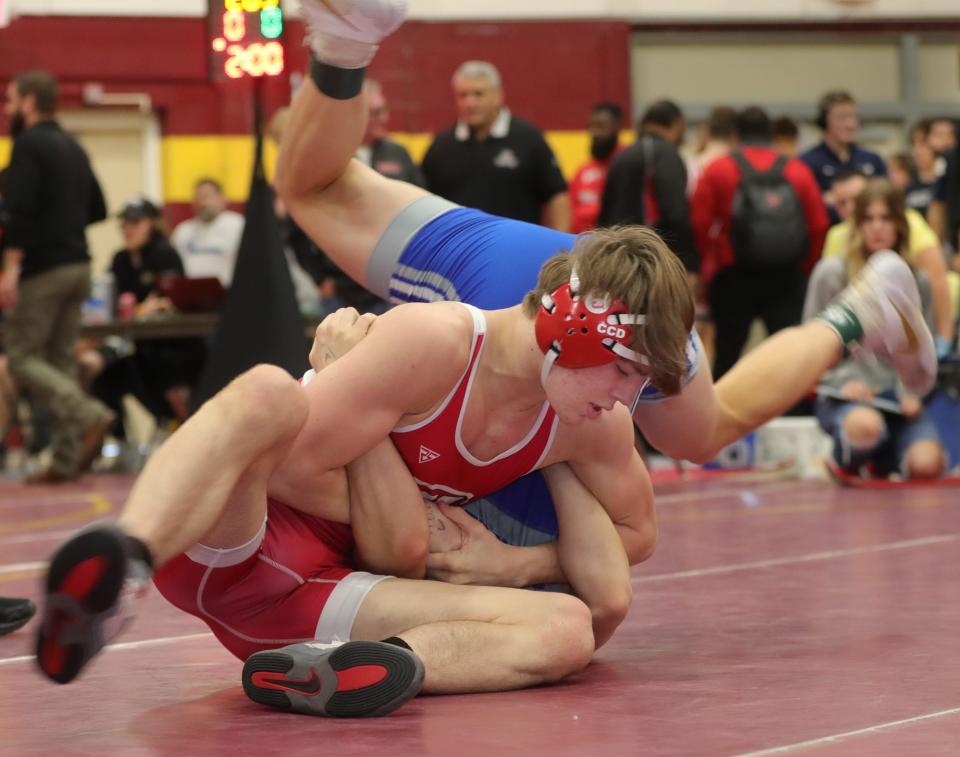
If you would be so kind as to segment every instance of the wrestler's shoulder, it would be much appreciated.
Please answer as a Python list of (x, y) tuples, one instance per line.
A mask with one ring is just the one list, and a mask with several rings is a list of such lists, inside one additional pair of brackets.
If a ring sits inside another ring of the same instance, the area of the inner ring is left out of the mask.
[(446, 356), (455, 356), (469, 351), (474, 328), (473, 318), (469, 309), (459, 303), (447, 302), (435, 302), (431, 303), (406, 303), (393, 308), (378, 319), (378, 328), (386, 328), (393, 332), (415, 351), (419, 347), (439, 357)]

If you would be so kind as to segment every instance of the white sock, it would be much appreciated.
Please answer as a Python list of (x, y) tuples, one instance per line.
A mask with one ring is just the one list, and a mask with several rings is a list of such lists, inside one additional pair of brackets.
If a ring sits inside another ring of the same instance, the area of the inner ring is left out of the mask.
[(301, 9), (307, 29), (306, 42), (318, 60), (329, 65), (347, 69), (363, 68), (369, 64), (378, 49), (380, 41), (392, 32), (403, 22), (407, 7), (407, 0), (355, 0), (352, 4), (341, 0), (302, 0)]

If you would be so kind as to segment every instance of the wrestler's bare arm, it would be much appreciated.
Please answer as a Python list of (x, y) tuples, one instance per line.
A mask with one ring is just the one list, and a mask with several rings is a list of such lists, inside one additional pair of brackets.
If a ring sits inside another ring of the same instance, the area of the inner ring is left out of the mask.
[(647, 470), (635, 448), (633, 427), (627, 408), (618, 406), (595, 422), (585, 424), (577, 429), (577, 444), (570, 453), (567, 461), (578, 478), (603, 506), (618, 531), (630, 565), (636, 564), (649, 558), (654, 550), (657, 538), (657, 525), (652, 484)]
[(632, 589), (629, 564), (618, 532), (606, 510), (567, 464), (555, 464), (544, 469), (543, 473), (554, 501), (559, 530), (556, 548), (559, 565), (575, 595), (582, 599), (590, 609), (593, 620), (595, 643), (598, 648), (607, 641), (624, 618), (632, 601)]
[[(357, 459), (383, 441), (404, 416), (420, 413), (432, 408), (457, 380), (464, 365), (469, 342), (463, 334), (472, 325), (465, 320), (461, 306), (438, 304), (432, 305), (404, 305), (379, 318), (366, 337), (350, 353), (318, 373), (304, 390), (309, 402), (309, 416), (290, 452), (270, 482), (270, 494), (285, 501), (304, 496), (322, 472), (342, 467)], [(343, 513), (328, 514), (310, 510), (316, 515), (343, 521)]]

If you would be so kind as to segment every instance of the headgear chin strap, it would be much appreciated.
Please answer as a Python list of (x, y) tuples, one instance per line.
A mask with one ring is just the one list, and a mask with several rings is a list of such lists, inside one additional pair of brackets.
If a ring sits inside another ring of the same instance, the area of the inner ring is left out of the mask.
[(579, 295), (579, 279), (574, 270), (569, 282), (562, 285), (551, 294), (544, 294), (535, 322), (535, 332), (538, 344), (545, 355), (540, 382), (545, 385), (548, 374), (554, 364), (569, 368), (587, 368), (610, 363), (618, 357), (649, 366), (648, 358), (632, 349), (633, 330), (631, 326), (645, 324), (645, 316), (641, 314), (629, 314), (624, 304), (605, 295), (590, 293), (581, 299)]

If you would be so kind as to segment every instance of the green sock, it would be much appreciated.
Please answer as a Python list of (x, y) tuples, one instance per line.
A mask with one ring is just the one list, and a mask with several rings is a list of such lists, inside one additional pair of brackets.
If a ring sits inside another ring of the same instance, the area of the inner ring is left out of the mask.
[(844, 303), (838, 303), (829, 306), (815, 317), (835, 331), (844, 347), (848, 347), (852, 344), (857, 342), (863, 337), (863, 328), (854, 310)]

